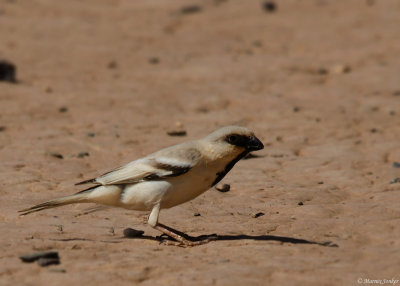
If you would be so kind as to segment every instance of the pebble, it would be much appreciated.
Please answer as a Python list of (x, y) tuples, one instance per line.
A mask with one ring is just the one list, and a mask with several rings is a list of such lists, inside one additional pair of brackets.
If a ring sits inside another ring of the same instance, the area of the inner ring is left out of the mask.
[(180, 9), (180, 13), (183, 14), (190, 14), (197, 13), (202, 11), (202, 7), (198, 5), (188, 5), (190, 6), (185, 6)]
[(230, 191), (230, 185), (228, 184), (219, 184), (214, 188), (220, 192), (226, 192)]
[(201, 214), (197, 212), (193, 214), (195, 215), (193, 216), (201, 216)]
[(59, 258), (50, 258), (42, 257), (38, 259), (38, 264), (43, 267), (45, 267), (51, 265), (56, 265), (60, 264), (60, 262)]
[(275, 2), (271, 1), (265, 1), (262, 5), (263, 9), (267, 12), (274, 12), (277, 8), (277, 4), (276, 6)]
[(149, 63), (152, 64), (156, 64), (160, 63), (160, 59), (156, 57), (153, 57), (149, 59)]
[(304, 203), (302, 202), (298, 202), (299, 207), (300, 206), (304, 205)]
[(63, 159), (64, 158), (62, 154), (56, 152), (52, 152), (51, 154), (50, 152), (50, 156), (60, 159)]
[(172, 131), (167, 131), (167, 134), (170, 136), (186, 136), (187, 134), (186, 130), (170, 130)]
[(342, 74), (351, 72), (351, 67), (348, 65), (343, 64), (339, 64), (334, 66), (330, 69), (331, 73), (338, 74)]
[(8, 82), (15, 83), (17, 82), (16, 77), (16, 68), (14, 64), (10, 62), (4, 60), (0, 60), (0, 81), (4, 81)]
[(78, 158), (82, 158), (91, 155), (87, 152), (80, 152), (77, 156)]
[(64, 106), (62, 107), (60, 107), (59, 110), (60, 113), (64, 113), (68, 111), (68, 108)]
[(6, 127), (4, 126), (0, 126), (0, 132), (2, 132), (6, 130)]
[(111, 61), (107, 64), (107, 68), (112, 69), (114, 69), (118, 67), (118, 65), (116, 61), (113, 60)]
[(398, 177), (393, 179), (389, 182), (391, 183), (389, 184), (400, 183), (400, 177)]
[(395, 96), (400, 96), (400, 90), (397, 90), (392, 93), (394, 97)]
[(124, 229), (123, 233), (125, 237), (130, 238), (138, 237), (143, 235), (144, 233), (144, 231), (140, 230), (136, 230), (131, 228), (128, 228)]
[(259, 212), (257, 213), (252, 216), (253, 218), (257, 218), (266, 214), (262, 212)]
[(398, 162), (393, 162), (392, 166), (395, 168), (400, 168), (400, 163)]
[(44, 252), (38, 252), (30, 254), (20, 256), (19, 258), (24, 262), (27, 263), (31, 263), (41, 258), (52, 259), (59, 259), (59, 257), (58, 252), (54, 251), (48, 251)]

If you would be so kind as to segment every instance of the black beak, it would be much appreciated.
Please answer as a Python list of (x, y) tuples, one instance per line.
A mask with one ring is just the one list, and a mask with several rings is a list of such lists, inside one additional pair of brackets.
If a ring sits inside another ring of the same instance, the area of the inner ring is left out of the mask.
[(246, 148), (249, 151), (255, 151), (263, 149), (264, 147), (263, 143), (255, 136), (251, 136), (253, 137), (248, 141)]

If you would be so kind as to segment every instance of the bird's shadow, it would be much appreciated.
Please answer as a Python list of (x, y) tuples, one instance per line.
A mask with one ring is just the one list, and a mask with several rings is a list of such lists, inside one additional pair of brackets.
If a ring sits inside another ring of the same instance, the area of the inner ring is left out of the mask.
[[(175, 230), (176, 232), (190, 241), (200, 241), (209, 239), (213, 241), (229, 241), (244, 240), (267, 241), (276, 241), (281, 243), (302, 244), (309, 244), (322, 246), (327, 247), (338, 247), (338, 245), (330, 241), (320, 242), (297, 238), (283, 236), (269, 235), (248, 235), (244, 234), (236, 235), (220, 235), (216, 234), (195, 236), (190, 236), (184, 233)], [(153, 237), (155, 236), (143, 235), (132, 237), (126, 236), (123, 238), (134, 239), (141, 239), (157, 241), (161, 243), (165, 241), (175, 241), (168, 236), (163, 234), (164, 235)]]

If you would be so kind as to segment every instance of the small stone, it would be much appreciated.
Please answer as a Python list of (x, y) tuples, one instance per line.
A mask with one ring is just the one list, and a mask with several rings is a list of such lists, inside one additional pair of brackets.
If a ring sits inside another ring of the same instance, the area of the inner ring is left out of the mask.
[(257, 218), (266, 214), (262, 213), (264, 212), (259, 212), (257, 213), (252, 216), (253, 218)]
[(144, 233), (144, 231), (140, 230), (136, 230), (131, 228), (128, 228), (124, 229), (123, 233), (126, 238), (130, 238), (139, 237), (143, 235)]
[(190, 6), (185, 6), (180, 9), (180, 13), (183, 14), (190, 14), (197, 13), (202, 11), (202, 7), (198, 5), (188, 5)]
[(300, 107), (295, 106), (293, 109), (293, 112), (299, 112), (300, 111)]
[(318, 184), (324, 184), (324, 182), (323, 181), (319, 181)]
[(400, 163), (398, 162), (393, 162), (392, 166), (395, 168), (400, 168)]
[(375, 128), (373, 128), (369, 130), (371, 131), (369, 132), (373, 133), (377, 133), (379, 131)]
[(56, 265), (60, 264), (60, 262), (59, 258), (50, 258), (42, 257), (38, 259), (38, 264), (43, 267), (45, 267), (51, 265)]
[(153, 57), (149, 59), (149, 63), (152, 64), (159, 64), (160, 63), (160, 59), (156, 57)]
[(20, 256), (19, 258), (24, 262), (26, 263), (30, 263), (35, 261), (41, 258), (46, 258), (59, 259), (59, 257), (58, 252), (54, 251), (47, 251), (45, 252), (38, 252), (30, 254)]
[(317, 74), (322, 75), (327, 75), (329, 73), (327, 69), (325, 68), (318, 68), (317, 70)]
[(273, 12), (277, 9), (277, 5), (272, 1), (265, 1), (262, 5), (263, 9), (267, 12)]
[(68, 110), (68, 108), (64, 106), (62, 107), (60, 107), (59, 110), (60, 113), (66, 113)]
[(220, 192), (226, 192), (230, 191), (230, 185), (228, 184), (220, 184), (218, 185), (214, 188)]
[(52, 93), (53, 91), (52, 87), (48, 86), (47, 86), (44, 91), (47, 93)]
[(88, 135), (86, 136), (91, 137), (95, 137), (95, 133), (91, 132), (90, 132), (86, 134)]
[(330, 70), (332, 73), (339, 74), (349, 73), (351, 71), (351, 67), (347, 65), (341, 64), (333, 66)]
[(62, 159), (64, 158), (62, 154), (55, 152), (51, 152), (50, 155), (51, 156), (55, 158)]
[(201, 216), (201, 214), (197, 212), (193, 214), (195, 215), (193, 216), (197, 216), (195, 217), (200, 216)]
[(4, 126), (0, 126), (0, 132), (2, 132), (6, 130), (6, 127)]
[(389, 184), (400, 183), (400, 177), (398, 177), (393, 179), (389, 182), (391, 183)]
[(66, 273), (67, 271), (65, 269), (53, 268), (48, 270), (51, 272), (58, 273)]
[(77, 156), (78, 158), (82, 158), (91, 155), (87, 152), (80, 152)]
[(13, 63), (3, 60), (1, 60), (0, 63), (0, 81), (6, 81), (11, 83), (15, 83), (17, 82), (16, 77), (16, 67)]
[(304, 203), (302, 202), (298, 202), (299, 207), (300, 206), (304, 205)]
[(170, 130), (172, 131), (167, 131), (167, 134), (170, 136), (186, 136), (187, 134), (186, 130)]
[(258, 47), (262, 47), (262, 42), (258, 40), (254, 41), (252, 44), (254, 45), (252, 46)]
[(397, 90), (392, 93), (394, 97), (395, 96), (400, 96), (400, 90)]
[(118, 66), (117, 62), (113, 60), (111, 61), (107, 64), (107, 68), (112, 69), (116, 69)]

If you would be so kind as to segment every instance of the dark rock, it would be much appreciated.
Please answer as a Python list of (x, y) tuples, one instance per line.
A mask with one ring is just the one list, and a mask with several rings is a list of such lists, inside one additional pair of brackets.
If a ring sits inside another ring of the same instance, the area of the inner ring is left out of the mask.
[(149, 59), (149, 63), (152, 64), (156, 64), (160, 63), (160, 59), (156, 57), (153, 57)]
[(263, 9), (267, 12), (274, 12), (277, 8), (277, 4), (276, 6), (275, 2), (271, 1), (265, 1), (262, 5)]
[(6, 130), (6, 127), (4, 126), (0, 126), (0, 132), (2, 132)]
[(82, 158), (90, 155), (89, 154), (88, 152), (81, 152), (77, 155), (78, 158)]
[(59, 110), (60, 113), (64, 113), (68, 111), (68, 108), (64, 106), (62, 107), (60, 107)]
[(48, 251), (44, 252), (38, 252), (30, 254), (20, 256), (19, 258), (24, 262), (27, 263), (31, 263), (41, 258), (52, 259), (59, 259), (59, 257), (58, 252), (54, 251)]
[(371, 131), (369, 132), (373, 133), (377, 133), (379, 131), (375, 128), (373, 128), (369, 130)]
[(56, 152), (52, 152), (51, 154), (50, 152), (50, 156), (55, 157), (53, 158), (63, 159), (64, 158), (62, 154)]
[(198, 5), (188, 5), (190, 6), (185, 6), (180, 9), (180, 13), (183, 14), (190, 14), (197, 13), (202, 11), (202, 7)]
[(262, 213), (264, 212), (259, 212), (257, 213), (252, 216), (253, 218), (257, 218), (266, 214)]
[(60, 262), (59, 258), (50, 258), (42, 257), (38, 259), (38, 264), (43, 267), (45, 267), (51, 265), (56, 265), (60, 264)]
[(214, 188), (220, 192), (226, 192), (230, 191), (230, 185), (228, 184), (219, 184)]
[(111, 69), (115, 69), (119, 66), (118, 65), (116, 61), (110, 61), (107, 66), (107, 68)]
[(397, 90), (392, 93), (394, 97), (395, 96), (400, 96), (400, 90)]
[(393, 179), (389, 182), (391, 183), (389, 184), (400, 183), (400, 177), (398, 177)]
[(172, 131), (167, 131), (167, 134), (170, 136), (186, 136), (187, 134), (186, 130), (170, 130)]
[(15, 83), (17, 82), (16, 77), (16, 69), (15, 65), (10, 62), (4, 60), (0, 60), (0, 81), (4, 81), (8, 82)]
[(197, 212), (193, 214), (195, 215), (193, 216), (201, 216), (201, 214)]
[(324, 182), (323, 181), (319, 181), (318, 184), (324, 184)]
[(300, 206), (304, 205), (304, 203), (302, 202), (298, 202), (299, 207)]
[(393, 162), (392, 166), (395, 168), (400, 168), (400, 163), (398, 162)]
[(131, 228), (128, 228), (124, 229), (123, 233), (125, 237), (130, 238), (138, 237), (143, 235), (144, 233), (144, 231), (140, 230), (136, 230)]
[(86, 134), (88, 135), (86, 136), (91, 137), (95, 137), (95, 133), (91, 132), (90, 132)]

